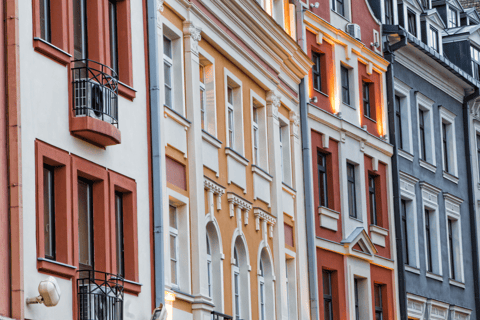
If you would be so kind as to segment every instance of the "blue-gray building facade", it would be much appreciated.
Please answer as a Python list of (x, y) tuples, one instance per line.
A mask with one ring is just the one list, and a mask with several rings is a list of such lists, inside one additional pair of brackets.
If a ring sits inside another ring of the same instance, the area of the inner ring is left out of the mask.
[(475, 145), (471, 143), (472, 132), (469, 107), (478, 95), (478, 74), (471, 61), (474, 51), (467, 42), (449, 34), (453, 31), (464, 28), (477, 30), (478, 15), (474, 9), (465, 10), (458, 1), (372, 0), (370, 4), (383, 24), (384, 48), (385, 57), (391, 64), (388, 71), (387, 84), (390, 141), (394, 144), (394, 155), (392, 161), (392, 173), (396, 230), (400, 310), (402, 319), (477, 319), (478, 307), (478, 263), (476, 225), (474, 182), (472, 178), (472, 152), (476, 152)]

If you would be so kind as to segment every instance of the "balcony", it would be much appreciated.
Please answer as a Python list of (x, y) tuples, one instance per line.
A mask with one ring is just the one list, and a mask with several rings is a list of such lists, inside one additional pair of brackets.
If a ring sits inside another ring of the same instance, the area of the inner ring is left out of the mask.
[(233, 320), (233, 317), (225, 314), (219, 313), (221, 312), (212, 311), (212, 320)]
[(70, 118), (70, 130), (72, 135), (98, 146), (103, 147), (119, 144), (121, 143), (121, 134), (118, 128), (118, 77), (115, 71), (104, 65), (89, 59), (72, 61), (72, 112)]
[(112, 274), (90, 270), (78, 270), (77, 289), (77, 296), (78, 320), (123, 320), (123, 314), (124, 282), (123, 278)]

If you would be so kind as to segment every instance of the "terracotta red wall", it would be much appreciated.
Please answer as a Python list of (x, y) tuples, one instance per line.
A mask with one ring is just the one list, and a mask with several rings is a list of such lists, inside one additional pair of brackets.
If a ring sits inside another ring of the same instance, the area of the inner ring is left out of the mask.
[[(368, 75), (366, 65), (358, 61), (359, 87), (359, 100), (361, 116), (361, 125), (367, 125), (368, 132), (378, 137), (383, 134), (382, 108), (381, 97), (381, 78), (379, 73), (373, 71), (371, 75)], [(372, 115), (373, 121), (368, 118), (364, 116), (363, 103), (363, 92), (362, 87), (363, 81), (371, 82), (370, 93)]]
[(186, 173), (185, 166), (182, 164), (168, 157), (165, 157), (166, 161), (166, 168), (167, 182), (169, 182), (178, 187), (184, 190), (187, 190), (186, 181)]
[(376, 23), (369, 10), (367, 4), (367, 0), (352, 0), (352, 8), (354, 8), (352, 11), (352, 22), (360, 25), (361, 31), (361, 37), (362, 41), (366, 46), (368, 48), (372, 49), (371, 45), (370, 45), (373, 41), (373, 30), (380, 32), (380, 26)]
[(324, 319), (323, 290), (323, 280), (322, 273), (323, 269), (334, 271), (332, 275), (332, 291), (334, 319), (346, 319), (347, 316), (346, 311), (347, 307), (345, 285), (345, 272), (344, 259), (342, 255), (329, 251), (317, 248), (317, 261), (318, 279), (319, 297), (320, 319)]
[(309, 7), (310, 11), (322, 18), (328, 22), (330, 22), (330, 14), (331, 10), (330, 9), (330, 5), (329, 0), (323, 0), (319, 1), (311, 1), (309, 2), (315, 4), (315, 2), (318, 2), (319, 4), (319, 8), (315, 8)]
[(382, 290), (382, 297), (383, 319), (386, 320), (390, 320), (395, 319), (394, 312), (394, 300), (393, 275), (393, 271), (391, 270), (374, 265), (371, 265), (370, 270), (371, 268), (372, 302), (373, 314), (375, 314), (374, 289), (374, 284), (379, 284), (383, 285)]
[[(389, 229), (388, 210), (388, 206), (387, 199), (388, 201), (387, 187), (387, 166), (384, 164), (379, 162), (378, 167), (378, 171), (374, 172), (372, 164), (372, 158), (365, 156), (364, 157), (366, 189), (367, 198), (366, 200), (367, 206), (367, 217), (368, 225), (372, 224), (371, 223), (370, 212), (369, 213), (370, 204), (370, 200), (368, 194), (368, 177), (369, 173), (370, 173), (379, 177), (376, 180), (376, 194), (377, 208), (379, 216), (379, 221), (378, 226), (388, 230)], [(385, 243), (385, 248), (380, 246), (376, 245), (376, 249), (378, 250), (378, 255), (389, 259), (391, 255), (390, 250), (390, 237), (387, 235)], [(369, 231), (368, 230), (370, 236), (370, 229)]]
[(322, 68), (322, 82), (323, 90), (326, 95), (320, 93), (313, 89), (313, 85), (312, 70), (310, 70), (309, 79), (309, 97), (317, 97), (317, 103), (310, 102), (318, 107), (331, 113), (334, 113), (334, 92), (335, 78), (331, 76), (334, 72), (333, 57), (333, 46), (325, 41), (323, 41), (321, 45), (317, 43), (315, 34), (306, 30), (307, 46), (311, 50), (308, 50), (307, 55), (312, 59), (312, 50), (323, 54), (321, 66)]
[(328, 149), (323, 148), (322, 138), (322, 134), (312, 131), (312, 160), (313, 172), (314, 194), (314, 199), (316, 222), (316, 235), (323, 238), (337, 242), (341, 242), (342, 238), (342, 216), (340, 213), (340, 218), (337, 223), (337, 232), (320, 227), (320, 221), (318, 213), (319, 201), (319, 191), (317, 161), (317, 155), (318, 151), (328, 154), (327, 159), (327, 174), (329, 179), (327, 180), (328, 188), (328, 207), (334, 211), (341, 212), (340, 186), (339, 177), (338, 145), (338, 142), (330, 139)]

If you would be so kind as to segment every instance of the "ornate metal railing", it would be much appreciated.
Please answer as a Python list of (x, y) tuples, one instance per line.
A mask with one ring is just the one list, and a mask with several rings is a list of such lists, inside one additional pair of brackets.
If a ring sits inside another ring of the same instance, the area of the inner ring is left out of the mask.
[(219, 312), (213, 311), (212, 312), (212, 320), (233, 320), (233, 317)]
[(116, 275), (92, 270), (78, 270), (77, 291), (78, 320), (123, 320), (124, 279)]
[(112, 124), (118, 127), (118, 76), (114, 70), (98, 62), (88, 59), (76, 60), (72, 61), (72, 74), (73, 106), (75, 117), (89, 116)]

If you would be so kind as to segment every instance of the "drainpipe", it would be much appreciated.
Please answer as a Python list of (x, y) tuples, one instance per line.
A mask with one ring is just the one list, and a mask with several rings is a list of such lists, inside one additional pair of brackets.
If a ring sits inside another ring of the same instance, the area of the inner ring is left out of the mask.
[(470, 135), (471, 131), (469, 115), (469, 108), (468, 104), (480, 96), (479, 88), (477, 86), (474, 93), (464, 98), (463, 107), (463, 117), (465, 142), (466, 162), (468, 182), (469, 203), (471, 238), (473, 261), (474, 290), (475, 298), (476, 317), (478, 318), (480, 314), (480, 301), (479, 274), (480, 270), (479, 269), (477, 233), (476, 226), (477, 226), (476, 217), (476, 212), (474, 200), (474, 182), (472, 168), (471, 140)]
[(153, 214), (154, 258), (155, 280), (155, 302), (157, 307), (165, 303), (164, 264), (163, 204), (162, 185), (163, 178), (161, 169), (163, 160), (161, 156), (162, 141), (160, 123), (160, 82), (158, 62), (157, 22), (157, 11), (156, 0), (147, 0), (147, 17), (148, 47), (149, 69), (149, 84), (150, 104), (151, 126), (152, 164), (153, 202)]
[[(303, 165), (305, 205), (305, 214), (306, 230), (309, 288), (310, 312), (310, 319), (315, 320), (319, 319), (318, 292), (318, 283), (316, 247), (315, 240), (316, 236), (315, 231), (315, 213), (314, 206), (312, 161), (309, 136), (310, 132), (308, 121), (308, 108), (307, 104), (309, 100), (308, 89), (308, 76), (301, 80), (299, 87), (300, 119), (301, 140)], [(295, 0), (297, 20), (297, 42), (304, 52), (307, 52), (306, 34), (304, 23), (304, 12), (309, 9), (299, 1)]]
[(399, 193), (400, 187), (399, 183), (398, 152), (398, 148), (396, 135), (395, 116), (394, 72), (393, 64), (395, 60), (394, 52), (406, 45), (406, 38), (404, 30), (400, 30), (397, 26), (383, 25), (383, 31), (385, 35), (394, 34), (400, 35), (401, 40), (393, 45), (391, 45), (386, 41), (384, 57), (389, 63), (386, 75), (386, 81), (388, 112), (388, 118), (390, 142), (394, 147), (394, 153), (392, 157), (392, 181), (394, 193), (393, 194), (393, 204), (395, 223), (397, 262), (398, 288), (399, 296), (400, 319), (407, 320), (407, 304), (406, 306), (407, 297), (405, 281), (405, 275), (403, 249), (401, 215), (400, 206), (401, 198)]

